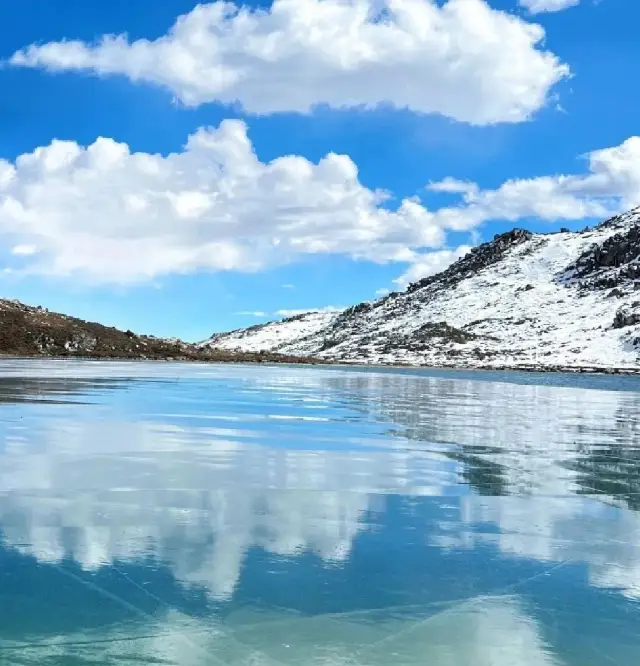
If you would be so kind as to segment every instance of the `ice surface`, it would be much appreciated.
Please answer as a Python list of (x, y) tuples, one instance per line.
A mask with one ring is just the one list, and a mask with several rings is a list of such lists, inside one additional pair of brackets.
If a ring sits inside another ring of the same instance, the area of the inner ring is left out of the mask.
[(0, 663), (72, 666), (129, 664), (298, 666), (592, 666), (640, 664), (640, 481), (640, 382), (636, 378), (501, 376), (483, 373), (366, 372), (318, 368), (286, 368), (40, 362), (35, 364), (0, 362), (0, 388), (12, 387), (18, 402), (1, 389), (0, 414)]

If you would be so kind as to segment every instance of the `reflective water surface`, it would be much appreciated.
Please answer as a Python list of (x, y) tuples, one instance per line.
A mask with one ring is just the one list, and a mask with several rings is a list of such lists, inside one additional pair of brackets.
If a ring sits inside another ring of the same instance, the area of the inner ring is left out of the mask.
[(640, 664), (640, 379), (630, 378), (277, 367), (53, 361), (1, 361), (0, 366), (0, 664), (113, 665), (117, 664), (297, 666), (595, 666)]

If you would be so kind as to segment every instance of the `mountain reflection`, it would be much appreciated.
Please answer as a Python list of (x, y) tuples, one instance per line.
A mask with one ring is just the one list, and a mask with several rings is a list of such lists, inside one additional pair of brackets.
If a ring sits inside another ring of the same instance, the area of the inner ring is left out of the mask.
[(436, 443), (444, 445), (443, 455), (460, 463), (462, 480), (483, 495), (530, 494), (602, 494), (606, 500), (626, 503), (631, 509), (638, 506), (638, 482), (640, 478), (640, 382), (636, 380), (637, 391), (612, 391), (584, 390), (561, 387), (395, 375), (372, 375), (367, 376), (332, 378), (332, 384), (336, 391), (346, 394), (395, 425), (393, 435), (415, 441), (414, 448)]

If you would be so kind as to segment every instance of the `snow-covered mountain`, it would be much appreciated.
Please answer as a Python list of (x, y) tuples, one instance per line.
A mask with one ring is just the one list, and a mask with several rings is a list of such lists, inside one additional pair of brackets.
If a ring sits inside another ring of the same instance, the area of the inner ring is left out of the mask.
[(375, 301), (362, 303), (336, 313), (313, 312), (212, 336), (201, 345), (224, 350), (268, 351), (358, 363), (429, 365), (449, 367), (604, 368), (640, 370), (640, 206), (584, 231), (536, 234), (520, 229), (496, 236), (491, 242), (480, 245), (443, 272), (411, 284), (403, 293), (392, 293)]

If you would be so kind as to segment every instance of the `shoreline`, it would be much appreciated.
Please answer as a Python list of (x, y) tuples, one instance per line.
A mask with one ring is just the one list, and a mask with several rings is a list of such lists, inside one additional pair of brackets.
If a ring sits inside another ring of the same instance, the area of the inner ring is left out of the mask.
[(521, 366), (502, 366), (476, 365), (472, 366), (424, 365), (393, 363), (388, 364), (341, 361), (308, 357), (275, 359), (273, 358), (233, 359), (171, 357), (163, 358), (135, 358), (111, 356), (104, 357), (78, 354), (60, 355), (35, 354), (31, 355), (17, 355), (0, 353), (0, 360), (48, 360), (67, 361), (72, 360), (85, 361), (145, 363), (181, 363), (231, 365), (266, 365), (270, 366), (287, 365), (306, 367), (315, 366), (362, 369), (418, 370), (445, 372), (489, 372), (508, 373), (585, 375), (608, 376), (640, 376), (640, 365), (636, 368), (629, 368), (586, 366), (562, 366), (558, 365), (542, 366), (525, 365)]

